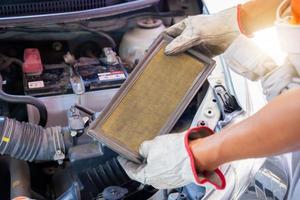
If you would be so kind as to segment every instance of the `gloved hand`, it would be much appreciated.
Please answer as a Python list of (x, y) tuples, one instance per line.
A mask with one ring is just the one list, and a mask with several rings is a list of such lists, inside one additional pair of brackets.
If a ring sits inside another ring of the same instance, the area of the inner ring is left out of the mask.
[(300, 85), (300, 77), (295, 77), (293, 78), (292, 78), (291, 82), (287, 85), (286, 90), (287, 90), (299, 87)]
[(281, 66), (279, 66), (264, 52), (250, 39), (242, 35), (235, 39), (228, 49), (224, 52), (224, 58), (226, 63), (232, 70), (245, 77), (253, 81), (257, 80), (261, 80), (263, 91), (267, 98), (267, 100), (270, 100), (284, 91), (284, 90), (289, 89), (289, 84), (291, 88), (292, 87), (298, 84), (297, 81), (292, 81), (294, 77), (298, 77), (297, 71), (294, 67), (288, 60)]
[(177, 37), (165, 48), (165, 53), (169, 55), (178, 53), (186, 50), (192, 47), (197, 46), (202, 52), (208, 56), (212, 57), (220, 54), (224, 52), (225, 50), (231, 43), (240, 33), (238, 22), (237, 8), (235, 7), (210, 15), (202, 15), (190, 16), (178, 23), (168, 28), (165, 32), (172, 37)]
[(152, 140), (143, 143), (140, 148), (140, 155), (146, 159), (146, 164), (139, 165), (125, 159), (118, 157), (120, 163), (130, 178), (145, 184), (151, 185), (158, 189), (169, 189), (181, 187), (193, 182), (197, 184), (203, 184), (208, 182), (214, 185), (217, 189), (221, 189), (225, 188), (225, 178), (221, 171), (217, 169), (213, 172), (197, 172), (196, 170), (194, 158), (189, 147), (189, 140), (207, 136), (214, 133), (208, 127), (196, 127), (186, 132), (175, 134), (170, 134), (159, 136)]
[(285, 91), (292, 88), (296, 87), (299, 83), (299, 77), (297, 72), (293, 65), (287, 60), (286, 61), (283, 65), (277, 67), (265, 76), (262, 79), (261, 84), (262, 82), (263, 91), (267, 98), (267, 100), (270, 100)]
[(272, 59), (264, 52), (250, 39), (243, 35), (240, 35), (233, 41), (229, 48), (225, 51), (224, 56), (225, 61), (227, 65), (234, 71), (239, 74), (253, 81), (258, 80), (262, 78), (278, 66), (273, 59)]

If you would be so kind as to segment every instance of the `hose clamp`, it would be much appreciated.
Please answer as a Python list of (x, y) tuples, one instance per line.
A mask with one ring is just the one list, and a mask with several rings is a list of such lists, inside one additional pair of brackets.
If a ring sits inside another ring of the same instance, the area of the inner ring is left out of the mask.
[(65, 155), (65, 147), (63, 139), (61, 132), (61, 128), (59, 127), (53, 127), (51, 128), (51, 132), (52, 134), (54, 147), (55, 153), (53, 157), (53, 161), (54, 160), (58, 162), (58, 164), (62, 164), (66, 156)]

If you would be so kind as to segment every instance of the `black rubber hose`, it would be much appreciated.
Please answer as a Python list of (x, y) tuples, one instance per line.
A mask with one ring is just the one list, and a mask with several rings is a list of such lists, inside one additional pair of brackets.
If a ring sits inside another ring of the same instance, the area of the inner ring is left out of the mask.
[(28, 163), (24, 161), (19, 160), (4, 156), (3, 156), (1, 157), (0, 158), (0, 163), (5, 165), (8, 170), (10, 174), (10, 199), (13, 199), (19, 197), (26, 197), (31, 198), (31, 190), (30, 175)]
[(113, 159), (106, 162), (93, 168), (89, 168), (81, 171), (77, 174), (78, 178), (78, 179), (83, 187), (83, 196), (87, 196), (94, 197), (98, 194), (102, 192), (106, 187), (114, 185), (122, 185), (129, 182), (130, 180), (123, 168), (121, 166), (116, 158), (113, 158)]
[(111, 45), (112, 48), (115, 49), (116, 49), (117, 46), (113, 38), (108, 34), (102, 31), (93, 29), (94, 28), (90, 28), (85, 25), (81, 23), (79, 24), (81, 28), (87, 31), (97, 34), (106, 39), (108, 40)]
[(44, 128), (37, 125), (24, 122), (20, 122), (16, 120), (5, 117), (0, 117), (0, 155), (7, 155), (13, 157), (17, 159), (28, 161), (39, 160), (49, 160), (62, 161), (65, 157), (66, 151), (66, 144), (67, 138), (63, 138), (69, 135), (63, 135), (61, 127), (54, 127)]
[(39, 160), (53, 160), (61, 162), (68, 153), (69, 158), (74, 161), (77, 160), (97, 157), (102, 155), (102, 150), (99, 145), (90, 137), (85, 134), (78, 138), (77, 145), (79, 145), (74, 147), (73, 139), (65, 126), (65, 128), (57, 127), (52, 127), (44, 128), (35, 124), (24, 122), (20, 122), (16, 120), (1, 116), (0, 117), (0, 155), (7, 155), (22, 160), (30, 161)]
[(30, 176), (29, 167), (27, 162), (11, 158), (10, 161), (10, 166), (11, 186), (11, 195), (10, 193), (11, 199), (13, 199), (21, 196), (30, 197), (31, 197), (31, 191)]
[(0, 100), (11, 103), (15, 103), (28, 104), (35, 106), (38, 109), (40, 118), (39, 122), (39, 126), (40, 125), (44, 127), (46, 125), (48, 116), (47, 114), (47, 110), (45, 105), (43, 102), (36, 98), (29, 96), (11, 95), (4, 92), (2, 88), (3, 82), (2, 76), (0, 74)]

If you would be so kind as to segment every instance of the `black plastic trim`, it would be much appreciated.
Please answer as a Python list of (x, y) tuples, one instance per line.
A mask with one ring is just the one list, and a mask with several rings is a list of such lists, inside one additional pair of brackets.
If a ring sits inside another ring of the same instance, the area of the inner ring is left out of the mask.
[(93, 9), (73, 12), (55, 13), (49, 14), (33, 15), (27, 16), (5, 17), (0, 18), (0, 27), (13, 27), (19, 25), (33, 24), (35, 25), (39, 24), (52, 23), (59, 23), (72, 22), (80, 20), (85, 20), (94, 18), (107, 17), (116, 15), (145, 8), (153, 5), (159, 2), (159, 0), (137, 0), (135, 1), (131, 1), (126, 3)]

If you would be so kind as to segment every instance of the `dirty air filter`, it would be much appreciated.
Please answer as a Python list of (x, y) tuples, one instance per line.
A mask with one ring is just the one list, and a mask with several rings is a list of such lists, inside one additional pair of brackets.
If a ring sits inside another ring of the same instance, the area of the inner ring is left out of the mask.
[(88, 132), (91, 136), (104, 143), (124, 157), (136, 162), (141, 162), (142, 160), (138, 152), (139, 146), (143, 141), (152, 139), (159, 134), (169, 133), (176, 122), (196, 93), (202, 85), (214, 66), (215, 62), (209, 58), (193, 50), (174, 56), (166, 56), (164, 53), (165, 46), (172, 40), (168, 36), (162, 35), (153, 43), (144, 60), (140, 62), (128, 80), (123, 85), (110, 103), (103, 112), (94, 122)]

